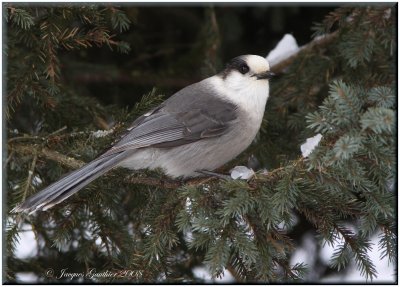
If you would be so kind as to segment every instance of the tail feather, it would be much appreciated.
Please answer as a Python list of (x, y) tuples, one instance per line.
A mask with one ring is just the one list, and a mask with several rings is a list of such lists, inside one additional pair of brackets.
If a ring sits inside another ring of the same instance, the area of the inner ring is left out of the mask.
[(23, 212), (32, 213), (38, 210), (46, 210), (63, 201), (75, 193), (94, 180), (110, 170), (120, 162), (128, 157), (131, 153), (131, 151), (125, 151), (118, 154), (109, 155), (109, 156), (98, 159), (96, 159), (77, 170), (72, 172), (28, 199), (18, 206), (13, 209), (13, 212)]

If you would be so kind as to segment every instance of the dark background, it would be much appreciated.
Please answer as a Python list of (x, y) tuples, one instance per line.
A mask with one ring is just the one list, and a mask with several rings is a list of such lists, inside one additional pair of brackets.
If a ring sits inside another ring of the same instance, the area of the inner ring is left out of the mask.
[(325, 15), (334, 9), (334, 6), (296, 5), (278, 6), (274, 4), (261, 3), (247, 6), (221, 3), (213, 6), (197, 4), (175, 5), (168, 4), (154, 6), (146, 5), (142, 6), (124, 5), (119, 8), (125, 11), (132, 22), (130, 29), (118, 35), (117, 39), (130, 43), (131, 50), (129, 54), (121, 54), (111, 51), (108, 47), (87, 49), (79, 51), (62, 53), (62, 72), (64, 80), (74, 87), (79, 95), (95, 97), (104, 105), (115, 104), (121, 107), (132, 106), (143, 94), (148, 93), (154, 86), (161, 93), (168, 97), (181, 88), (211, 75), (220, 70), (229, 59), (244, 54), (257, 54), (265, 57), (286, 33), (291, 33), (301, 47), (312, 39), (312, 27), (314, 23), (322, 21)]

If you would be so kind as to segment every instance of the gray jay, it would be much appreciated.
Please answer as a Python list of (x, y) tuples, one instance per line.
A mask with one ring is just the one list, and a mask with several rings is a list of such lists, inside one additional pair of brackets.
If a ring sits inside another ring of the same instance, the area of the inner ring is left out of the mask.
[(202, 170), (211, 171), (221, 166), (234, 158), (247, 148), (255, 137), (260, 127), (269, 93), (269, 79), (273, 76), (266, 58), (254, 55), (244, 55), (232, 59), (223, 71), (218, 74), (186, 87), (179, 91), (155, 108), (136, 119), (122, 138), (107, 151), (81, 168), (68, 174), (56, 182), (29, 198), (13, 210), (17, 212), (26, 212), (31, 213), (37, 210), (46, 210), (63, 201), (103, 174), (115, 167), (123, 167), (135, 170), (162, 168), (166, 174), (174, 178), (184, 178), (200, 176)]

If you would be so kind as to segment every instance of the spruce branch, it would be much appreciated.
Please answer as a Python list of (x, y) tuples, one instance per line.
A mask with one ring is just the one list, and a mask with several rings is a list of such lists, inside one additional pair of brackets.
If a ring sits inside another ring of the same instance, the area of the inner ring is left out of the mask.
[[(37, 154), (39, 157), (43, 157), (50, 160), (57, 162), (63, 166), (73, 169), (76, 169), (82, 167), (85, 163), (82, 161), (64, 155), (56, 151), (51, 150), (45, 147), (41, 148), (37, 149)], [(9, 150), (13, 151), (20, 154), (27, 155), (32, 155), (32, 149), (37, 147), (31, 145), (15, 144), (11, 144), (13, 145), (9, 145)]]
[[(38, 156), (54, 161), (65, 167), (72, 169), (77, 169), (85, 165), (85, 162), (63, 154), (45, 147), (37, 147), (37, 145), (21, 144), (14, 144), (13, 141), (30, 140), (39, 140), (44, 142), (49, 141), (54, 137), (60, 137), (55, 134), (62, 131), (66, 128), (64, 127), (59, 130), (50, 134), (47, 138), (37, 136), (33, 137), (29, 137), (25, 136), (12, 138), (7, 142), (9, 143), (8, 147), (11, 152), (26, 155), (32, 155), (32, 150), (35, 149)], [(163, 179), (152, 177), (146, 177), (135, 175), (126, 177), (125, 181), (134, 184), (141, 184), (169, 189), (175, 189), (184, 186), (200, 186), (214, 180), (215, 181), (219, 181), (214, 177), (207, 177), (195, 178), (184, 181), (179, 181), (167, 179)], [(300, 158), (291, 164), (291, 165), (274, 169), (265, 174), (264, 173), (258, 174), (249, 183), (252, 188), (258, 188), (256, 187), (270, 181), (273, 182), (280, 178), (281, 174), (279, 173), (290, 167), (295, 168), (304, 160)], [(71, 136), (71, 134), (61, 135), (62, 136)]]
[(289, 66), (293, 63), (296, 58), (303, 53), (308, 53), (313, 50), (316, 49), (321, 49), (329, 45), (337, 39), (339, 34), (338, 31), (318, 37), (314, 39), (314, 40), (307, 44), (301, 47), (298, 52), (286, 59), (276, 64), (271, 67), (271, 70), (276, 73), (279, 73), (283, 71)]
[[(39, 148), (35, 146), (23, 144), (9, 144), (9, 150), (14, 153), (25, 155), (32, 155), (32, 149), (36, 150), (36, 155), (56, 162), (65, 167), (72, 169), (77, 169), (85, 165), (85, 162), (65, 155), (59, 152), (50, 149), (45, 147)], [(216, 178), (214, 177), (208, 177), (196, 179), (192, 179), (185, 182), (172, 180), (162, 179), (151, 177), (139, 177), (136, 175), (131, 175), (133, 176), (128, 176), (125, 180), (130, 183), (135, 184), (142, 184), (151, 186), (155, 186), (168, 189), (174, 189), (184, 186), (182, 185), (194, 186), (201, 185), (206, 183)], [(22, 137), (19, 139), (27, 139), (26, 137)], [(41, 139), (36, 137), (31, 138), (34, 139)]]
[(33, 153), (33, 159), (31, 163), (30, 169), (28, 171), (28, 176), (26, 181), (26, 185), (23, 193), (22, 200), (23, 201), (25, 201), (26, 198), (30, 187), (32, 186), (32, 178), (34, 174), (35, 169), (38, 156), (37, 153), (37, 149), (35, 149)]
[(227, 264), (226, 268), (231, 274), (235, 279), (235, 282), (239, 283), (243, 283), (247, 281), (243, 280), (242, 278), (244, 277), (245, 280), (245, 278), (243, 269), (246, 268), (242, 265), (241, 267), (244, 268), (239, 270), (241, 271), (236, 270), (238, 269), (238, 266), (241, 262), (239, 258), (235, 263), (236, 263), (236, 266), (235, 266), (230, 263)]
[(4, 164), (4, 167), (7, 167), (8, 165), (8, 164), (14, 155), (15, 152), (13, 151), (15, 150), (11, 150), (11, 151), (7, 157), (7, 158)]
[(397, 240), (398, 238), (396, 232), (394, 232), (394, 228), (389, 226), (385, 224), (381, 224), (380, 226), (381, 232), (379, 243), (379, 248), (382, 252), (380, 257), (381, 261), (384, 257), (388, 257), (389, 262), (393, 262), (393, 263), (397, 261), (397, 251), (396, 253), (397, 245)]
[(182, 182), (184, 181), (179, 181), (166, 179), (162, 179), (153, 177), (143, 177), (135, 175), (134, 175), (126, 177), (126, 181), (133, 184), (142, 184), (150, 186), (154, 186), (162, 188), (171, 189), (176, 189), (185, 186), (199, 186), (204, 184), (213, 180), (215, 180), (215, 177), (209, 177), (195, 178)]
[(12, 5), (8, 4), (7, 8), (8, 12), (8, 20), (10, 20), (15, 24), (19, 26), (23, 29), (25, 30), (29, 30), (34, 24), (34, 17), (25, 9), (13, 7)]

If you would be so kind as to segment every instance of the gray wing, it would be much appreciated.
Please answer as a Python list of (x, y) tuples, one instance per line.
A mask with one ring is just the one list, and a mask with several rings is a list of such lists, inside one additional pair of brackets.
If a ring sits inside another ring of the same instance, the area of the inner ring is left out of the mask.
[[(206, 138), (215, 137), (219, 136), (227, 132), (232, 123), (237, 117), (237, 109), (235, 105), (229, 102), (216, 98), (212, 91), (207, 90), (194, 96), (184, 91), (188, 88), (182, 90), (166, 101), (162, 105), (140, 117), (134, 122), (125, 136), (102, 156), (105, 156), (127, 150), (148, 147), (157, 147), (162, 148), (179, 146)], [(188, 90), (193, 91), (193, 89)]]

